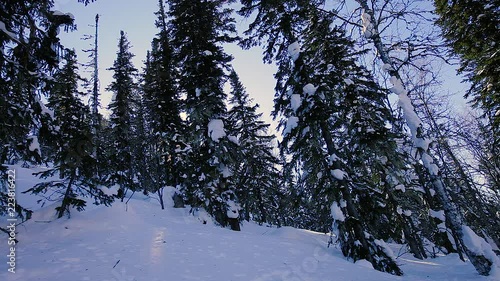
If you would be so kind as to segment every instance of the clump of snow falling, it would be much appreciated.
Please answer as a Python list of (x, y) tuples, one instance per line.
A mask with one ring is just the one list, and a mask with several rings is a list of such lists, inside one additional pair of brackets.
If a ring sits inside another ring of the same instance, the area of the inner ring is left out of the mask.
[(223, 121), (220, 119), (213, 119), (209, 122), (208, 127), (208, 135), (214, 142), (218, 142), (219, 140), (220, 139), (226, 136), (226, 133), (225, 133)]
[(285, 128), (283, 132), (284, 137), (285, 136), (291, 132), (294, 128), (298, 126), (299, 118), (295, 116), (290, 116), (287, 120)]
[(294, 112), (297, 112), (298, 108), (301, 106), (302, 102), (302, 100), (299, 94), (293, 94), (292, 96), (291, 94), (290, 101), (291, 107)]
[(335, 201), (331, 206), (331, 215), (333, 219), (337, 221), (342, 221), (342, 223), (345, 219), (345, 217), (341, 209)]
[(303, 92), (306, 93), (304, 94), (310, 96), (315, 94), (316, 91), (318, 87), (316, 87), (312, 84), (308, 83), (310, 84), (306, 84), (303, 88)]
[(230, 201), (226, 204), (228, 204), (227, 215), (228, 218), (238, 218), (239, 216), (239, 208), (238, 203), (237, 205), (234, 201)]
[(288, 46), (288, 53), (289, 55), (292, 59), (294, 61), (297, 59), (300, 53), (300, 46), (298, 42), (296, 41)]
[(339, 169), (335, 169), (331, 171), (331, 173), (335, 178), (339, 180), (343, 180), (347, 175), (347, 173)]
[(362, 25), (363, 26), (362, 31), (363, 35), (367, 38), (371, 38), (373, 36), (374, 32), (374, 26), (372, 22), (371, 21), (371, 16), (368, 14), (363, 10), (362, 15), (361, 13)]

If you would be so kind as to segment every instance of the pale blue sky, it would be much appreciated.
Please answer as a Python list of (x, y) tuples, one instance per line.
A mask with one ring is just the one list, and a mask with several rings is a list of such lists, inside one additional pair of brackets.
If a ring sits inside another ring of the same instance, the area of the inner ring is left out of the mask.
[[(156, 18), (154, 14), (158, 9), (158, 0), (99, 0), (86, 6), (74, 0), (56, 0), (55, 10), (72, 13), (75, 17), (75, 22), (78, 27), (78, 31), (67, 33), (61, 32), (62, 43), (67, 47), (73, 47), (78, 51), (79, 61), (84, 62), (88, 61), (85, 53), (81, 52), (81, 49), (89, 49), (91, 42), (81, 40), (84, 34), (94, 34), (94, 28), (89, 26), (94, 24), (95, 15), (99, 13), (99, 64), (100, 90), (102, 94), (103, 110), (111, 98), (111, 93), (106, 93), (105, 89), (112, 79), (112, 72), (105, 70), (111, 66), (116, 57), (117, 47), (120, 31), (125, 31), (132, 46), (131, 51), (136, 55), (133, 62), (136, 67), (141, 69), (147, 52), (150, 48), (151, 41), (157, 32), (154, 23)], [(262, 51), (257, 47), (250, 50), (243, 50), (234, 44), (224, 46), (226, 51), (234, 56), (233, 64), (249, 94), (261, 107), (266, 122), (270, 123), (272, 119), (269, 115), (273, 106), (274, 89), (275, 81), (273, 75), (275, 71), (275, 67), (263, 64), (261, 55)], [(241, 20), (237, 23), (239, 28), (246, 23)]]
[[(89, 26), (94, 24), (95, 14), (100, 14), (99, 29), (99, 56), (100, 88), (103, 107), (104, 111), (111, 98), (111, 94), (105, 91), (112, 78), (112, 73), (106, 69), (111, 67), (116, 56), (118, 42), (120, 30), (125, 31), (132, 46), (131, 51), (135, 54), (134, 63), (137, 68), (141, 69), (148, 49), (150, 49), (150, 43), (157, 31), (154, 24), (156, 18), (154, 14), (158, 9), (158, 0), (99, 0), (86, 6), (74, 0), (55, 0), (55, 10), (72, 13), (75, 17), (75, 22), (78, 26), (78, 31), (67, 33), (61, 32), (62, 43), (68, 47), (73, 47), (78, 51), (79, 61), (84, 62), (88, 61), (87, 55), (80, 50), (90, 48), (90, 41), (81, 40), (84, 34), (94, 34), (94, 28)], [(236, 44), (224, 46), (226, 51), (234, 56), (233, 64), (249, 94), (261, 107), (266, 123), (272, 123), (274, 130), (276, 123), (269, 117), (273, 107), (273, 102), (275, 81), (273, 75), (276, 70), (275, 66), (262, 64), (261, 48), (254, 48), (250, 50), (242, 50)], [(468, 86), (460, 83), (461, 78), (457, 77), (453, 68), (446, 66), (446, 70), (441, 73), (444, 83), (443, 90), (457, 93), (463, 93)], [(248, 23), (242, 19), (237, 19), (237, 25), (241, 32)], [(456, 105), (460, 108), (464, 105), (460, 94), (455, 99)]]

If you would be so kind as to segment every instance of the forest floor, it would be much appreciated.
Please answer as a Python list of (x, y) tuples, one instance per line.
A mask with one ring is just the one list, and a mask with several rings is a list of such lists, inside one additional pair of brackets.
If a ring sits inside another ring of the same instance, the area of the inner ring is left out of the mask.
[[(204, 225), (202, 221), (207, 217), (203, 214), (189, 215), (189, 208), (175, 210), (169, 196), (169, 190), (165, 191), (166, 209), (162, 211), (156, 199), (137, 193), (126, 203), (115, 202), (112, 207), (89, 205), (84, 212), (72, 211), (71, 218), (55, 219), (55, 207), (57, 203), (40, 207), (35, 196), (21, 193), (39, 180), (31, 175), (34, 170), (16, 167), (16, 195), (19, 203), (35, 211), (31, 220), (17, 226), (15, 252), (16, 258), (15, 273), (8, 272), (8, 256), (10, 249), (6, 234), (0, 232), (0, 280), (30, 281), (35, 280), (65, 281), (69, 280), (116, 281), (176, 281), (187, 280), (218, 281), (289, 281), (340, 281), (369, 280), (373, 281), (408, 280), (467, 280), (482, 281), (499, 279), (479, 276), (469, 262), (462, 262), (455, 254), (421, 261), (404, 252), (402, 245), (391, 245), (405, 275), (398, 277), (373, 270), (370, 264), (362, 261), (355, 264), (345, 259), (336, 245), (328, 247), (329, 235), (288, 227), (267, 227), (245, 222), (239, 233), (213, 225), (210, 221)], [(1, 217), (2, 225), (7, 225), (7, 218)]]

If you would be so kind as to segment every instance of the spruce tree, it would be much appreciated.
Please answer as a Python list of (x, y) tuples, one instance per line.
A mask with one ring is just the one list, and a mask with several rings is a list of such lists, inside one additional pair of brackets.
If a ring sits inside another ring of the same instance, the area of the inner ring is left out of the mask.
[(231, 10), (223, 6), (229, 1), (203, 1), (171, 0), (169, 15), (171, 19), (169, 28), (172, 33), (172, 45), (175, 50), (175, 59), (179, 72), (178, 80), (179, 84), (179, 91), (186, 99), (186, 108), (188, 128), (187, 139), (191, 146), (189, 158), (185, 192), (187, 203), (196, 208), (203, 207), (211, 214), (220, 225), (226, 226), (230, 223), (232, 229), (239, 231), (237, 199), (231, 181), (231, 173), (230, 168), (235, 145), (227, 139), (226, 128), (228, 124), (226, 117), (227, 112), (225, 104), (226, 95), (223, 89), (231, 57), (224, 52), (222, 44), (234, 41), (232, 35), (235, 31), (234, 21), (230, 16)]
[[(256, 43), (257, 39), (268, 38), (265, 48), (265, 60), (276, 59), (278, 66), (274, 117), (282, 116), (280, 123), (284, 136), (281, 148), (283, 152), (291, 154), (292, 159), (303, 171), (301, 181), (316, 182), (314, 194), (326, 199), (319, 202), (318, 209), (329, 210), (334, 221), (333, 230), (344, 254), (355, 261), (366, 258), (376, 269), (398, 275), (402, 274), (390, 249), (377, 235), (368, 215), (372, 212), (393, 217), (392, 212), (384, 208), (388, 200), (379, 194), (392, 191), (385, 189), (392, 188), (385, 175), (394, 169), (387, 162), (393, 155), (395, 142), (385, 124), (391, 121), (391, 114), (385, 103), (384, 95), (368, 73), (356, 64), (352, 42), (347, 39), (341, 29), (333, 26), (330, 16), (319, 13), (308, 1), (292, 1), (284, 3), (277, 3), (261, 8), (248, 33), (250, 37), (243, 45), (250, 46)], [(248, 16), (252, 9), (251, 1), (244, 1), (248, 5), (240, 11)]]
[(134, 56), (130, 51), (130, 44), (125, 33), (121, 30), (118, 46), (117, 57), (113, 65), (114, 66), (108, 69), (114, 71), (113, 80), (107, 89), (113, 93), (113, 99), (108, 108), (111, 112), (110, 120), (111, 132), (111, 138), (113, 139), (112, 154), (108, 160), (111, 168), (111, 173), (109, 176), (109, 184), (119, 184), (118, 197), (123, 200), (125, 194), (128, 189), (135, 190), (133, 164), (133, 157), (131, 141), (133, 134), (132, 129), (133, 105), (134, 91), (138, 90), (134, 79), (137, 74), (137, 70), (133, 65), (131, 60)]
[(472, 98), (473, 105), (482, 109), (485, 117), (489, 124), (489, 130), (494, 131), (494, 145), (500, 147), (500, 71), (498, 67), (500, 60), (497, 44), (500, 40), (500, 34), (498, 30), (500, 23), (500, 12), (498, 8), (500, 4), (499, 0), (486, 0), (482, 1), (466, 0), (454, 1), (434, 0), (436, 11), (439, 16), (437, 22), (442, 28), (443, 34), (448, 44), (460, 58), (461, 66), (458, 71), (465, 74), (467, 80), (471, 82), (472, 86), (466, 96)]
[[(184, 152), (187, 146), (184, 142), (182, 134), (185, 130), (185, 125), (181, 117), (181, 105), (176, 80), (176, 70), (174, 62), (170, 35), (168, 31), (167, 22), (163, 1), (160, 0), (155, 25), (160, 30), (152, 42), (152, 50), (148, 53), (143, 78), (143, 102), (146, 110), (144, 116), (148, 129), (148, 151), (146, 155), (149, 168), (148, 190), (158, 194), (162, 208), (164, 207), (163, 200), (163, 187), (168, 186), (176, 187), (182, 184), (182, 162), (184, 158)], [(176, 207), (183, 207), (183, 197), (176, 192), (175, 196)]]
[[(36, 139), (39, 128), (51, 120), (50, 113), (41, 101), (40, 92), (46, 93), (46, 87), (53, 82), (50, 75), (53, 70), (58, 68), (59, 56), (62, 49), (58, 36), (58, 29), (73, 29), (73, 17), (69, 14), (55, 13), (51, 11), (54, 2), (50, 0), (44, 0), (33, 3), (26, 1), (1, 1), (0, 6), (0, 70), (0, 128), (0, 171), (2, 175), (2, 180), (0, 192), (0, 204), (7, 206), (7, 197), (5, 190), (7, 164), (15, 164), (19, 161), (29, 161), (34, 160), (39, 163), (43, 160)], [(25, 212), (19, 205), (17, 210)], [(29, 213), (18, 214), (24, 216)]]
[[(448, 46), (452, 48), (452, 53), (460, 58), (461, 65), (458, 70), (472, 85), (465, 96), (471, 98), (472, 105), (481, 110), (482, 115), (479, 121), (479, 128), (474, 134), (475, 143), (479, 143), (478, 139), (488, 139), (488, 141), (477, 147), (473, 153), (488, 155), (485, 159), (479, 161), (479, 172), (485, 175), (486, 188), (490, 188), (498, 193), (499, 186), (498, 181), (499, 162), (500, 148), (500, 95), (499, 79), (500, 73), (498, 66), (500, 60), (497, 43), (500, 39), (498, 32), (498, 27), (500, 23), (499, 1), (471, 1), (465, 0), (452, 2), (436, 0), (434, 2), (438, 16), (437, 24), (441, 27)], [(459, 158), (454, 156), (449, 147), (441, 138), (439, 150), (445, 151), (449, 161), (454, 164), (451, 168), (456, 170), (448, 174), (459, 174), (463, 181), (459, 184), (453, 183), (449, 186), (459, 186), (463, 191), (456, 195), (460, 200), (463, 194), (470, 197), (463, 200), (462, 209), (470, 209), (466, 213), (465, 220), (472, 215), (473, 219), (468, 221), (468, 225), (477, 225), (478, 221), (490, 220), (494, 218), (495, 211), (488, 210), (487, 197), (475, 191), (471, 185), (471, 175), (467, 175), (457, 163)], [(475, 229), (477, 233), (499, 224), (489, 222), (482, 225), (483, 230)], [(490, 237), (499, 231), (490, 231)], [(439, 128), (438, 132), (442, 134), (443, 130)], [(471, 206), (470, 201), (476, 203)], [(477, 210), (471, 211), (471, 207)]]
[[(37, 194), (51, 192), (55, 189), (61, 192), (52, 193), (61, 196), (61, 205), (56, 208), (58, 219), (70, 213), (72, 206), (79, 211), (83, 210), (87, 203), (82, 197), (89, 197), (94, 200), (94, 204), (111, 204), (113, 198), (105, 194), (95, 183), (93, 175), (95, 160), (92, 156), (92, 144), (89, 108), (82, 103), (80, 99), (81, 94), (78, 90), (78, 83), (80, 79), (77, 73), (77, 65), (75, 53), (71, 50), (66, 50), (65, 58), (66, 62), (63, 68), (57, 71), (54, 75), (55, 84), (50, 89), (50, 93), (48, 107), (54, 111), (54, 118), (55, 128), (46, 137), (50, 138), (53, 146), (58, 148), (53, 160), (53, 167), (39, 174), (42, 179), (50, 178), (49, 181), (39, 183), (27, 191)], [(59, 180), (53, 180), (54, 176), (58, 176)]]
[(129, 148), (131, 159), (131, 172), (133, 191), (141, 191), (145, 194), (147, 188), (144, 181), (144, 177), (148, 175), (148, 167), (146, 164), (147, 158), (146, 160), (147, 143), (148, 135), (146, 131), (145, 110), (142, 95), (139, 84), (137, 82), (137, 86), (132, 93), (130, 100), (130, 106), (131, 112)]
[[(408, 95), (407, 83), (403, 82), (400, 69), (392, 67), (384, 67), (384, 69), (390, 77), (390, 81), (393, 86), (390, 91), (398, 95), (398, 103), (402, 111), (409, 132), (411, 136), (413, 146), (420, 160), (425, 168), (425, 172), (429, 179), (429, 185), (436, 194), (437, 199), (443, 208), (446, 224), (452, 234), (459, 254), (464, 253), (475, 267), (479, 274), (488, 275), (495, 268), (500, 267), (500, 260), (494, 253), (489, 245), (483, 238), (479, 236), (465, 223), (459, 207), (452, 196), (451, 188), (444, 179), (442, 172), (439, 168), (438, 162), (431, 152), (430, 147), (431, 141), (425, 131), (421, 120), (416, 113), (413, 105)], [(364, 21), (364, 34), (373, 44), (377, 51), (379, 59), (386, 65), (392, 66), (396, 65), (394, 58), (390, 56), (390, 50), (386, 48), (380, 34), (379, 25), (377, 21), (381, 17), (375, 16), (378, 12), (371, 10), (371, 7), (366, 0), (356, 0), (364, 10), (362, 14)], [(476, 247), (477, 243), (482, 243), (483, 247)], [(462, 255), (461, 259), (465, 260)]]
[(231, 129), (228, 133), (232, 141), (238, 146), (237, 151), (238, 151), (234, 167), (231, 169), (234, 171), (233, 182), (235, 186), (235, 191), (241, 203), (241, 219), (249, 220), (251, 219), (259, 223), (272, 223), (272, 218), (277, 211), (276, 196), (277, 192), (275, 183), (275, 179), (279, 176), (277, 169), (278, 159), (273, 153), (275, 137), (269, 134), (268, 130), (270, 125), (261, 120), (262, 114), (257, 113), (259, 106), (258, 104), (252, 105), (252, 101), (238, 77), (237, 73), (234, 70), (230, 72), (229, 80), (232, 90), (229, 102), (232, 107), (227, 114)]

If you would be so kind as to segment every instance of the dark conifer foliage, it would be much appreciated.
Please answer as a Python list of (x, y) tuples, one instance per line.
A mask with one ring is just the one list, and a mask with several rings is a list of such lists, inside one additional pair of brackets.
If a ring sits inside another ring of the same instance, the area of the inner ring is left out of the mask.
[(252, 105), (252, 101), (238, 77), (237, 73), (234, 70), (230, 72), (229, 80), (231, 87), (231, 97), (229, 101), (232, 107), (228, 113), (228, 118), (230, 130), (229, 134), (232, 140), (238, 147), (234, 166), (230, 169), (234, 170), (233, 181), (235, 188), (235, 192), (241, 203), (241, 215), (240, 219), (251, 220), (261, 223), (272, 223), (276, 221), (273, 218), (277, 212), (278, 202), (276, 197), (279, 192), (275, 183), (279, 175), (278, 166), (279, 160), (273, 153), (275, 137), (269, 134), (269, 125), (261, 120), (262, 114), (257, 112), (259, 105)]
[(237, 200), (231, 180), (232, 173), (230, 170), (236, 145), (228, 140), (226, 131), (229, 124), (226, 118), (227, 111), (225, 106), (226, 94), (222, 88), (227, 79), (227, 72), (232, 58), (223, 51), (222, 44), (236, 40), (232, 35), (235, 31), (234, 21), (231, 17), (231, 10), (224, 7), (229, 1), (199, 1), (173, 0), (168, 1), (170, 8), (169, 15), (171, 19), (169, 27), (172, 33), (172, 45), (175, 50), (175, 60), (179, 69), (178, 81), (179, 85), (179, 92), (185, 97), (188, 128), (188, 141), (191, 147), (187, 166), (185, 192), (187, 203), (194, 207), (204, 207), (220, 225), (225, 226), (232, 222), (231, 229), (239, 230), (239, 225), (233, 223), (238, 217)]
[[(49, 121), (50, 117), (46, 115), (47, 111), (41, 100), (39, 89), (45, 91), (47, 86), (54, 82), (50, 78), (51, 71), (57, 68), (60, 58), (58, 53), (62, 50), (57, 33), (60, 28), (67, 30), (73, 28), (73, 19), (70, 15), (62, 14), (56, 14), (49, 10), (53, 7), (53, 1), (45, 0), (31, 3), (26, 1), (1, 1), (0, 6), (0, 20), (2, 27), (0, 34), (0, 89), (0, 172), (5, 175), (6, 168), (5, 164), (14, 164), (20, 161), (38, 163), (42, 162), (41, 148), (36, 149), (38, 131), (42, 124)], [(0, 193), (0, 204), (7, 205), (4, 189)], [(2, 178), (2, 188), (6, 181)]]
[[(174, 62), (171, 40), (167, 25), (167, 17), (162, 0), (160, 0), (155, 24), (159, 31), (152, 42), (152, 48), (147, 57), (144, 72), (142, 89), (143, 93), (144, 117), (147, 132), (143, 135), (147, 140), (145, 159), (147, 159), (144, 164), (149, 167), (147, 175), (143, 175), (142, 179), (147, 181), (146, 189), (159, 195), (163, 207), (162, 191), (165, 186), (177, 187), (182, 184), (182, 162), (185, 157), (186, 145), (183, 140), (183, 135), (186, 131), (184, 122), (181, 118), (182, 105), (176, 81), (177, 71)], [(182, 199), (179, 193), (176, 199)], [(183, 205), (181, 200), (178, 206)]]
[(56, 150), (53, 160), (53, 167), (39, 174), (42, 179), (48, 179), (25, 192), (41, 193), (48, 194), (51, 198), (55, 193), (56, 199), (62, 198), (61, 205), (56, 208), (58, 219), (69, 213), (72, 207), (80, 211), (86, 206), (85, 196), (93, 199), (95, 204), (103, 204), (108, 205), (113, 201), (112, 197), (106, 195), (96, 184), (93, 180), (93, 169), (95, 160), (92, 156), (92, 144), (89, 107), (83, 104), (79, 98), (78, 83), (80, 79), (77, 73), (76, 57), (73, 50), (66, 50), (64, 67), (54, 74), (55, 84), (51, 85), (48, 107), (54, 111), (54, 127), (43, 136), (51, 139), (51, 144)]
[[(468, 0), (453, 1), (435, 0), (436, 11), (439, 16), (437, 23), (442, 27), (444, 37), (454, 52), (460, 56), (461, 62), (460, 72), (466, 75), (467, 80), (471, 82), (472, 86), (467, 95), (471, 97), (474, 105), (481, 108), (490, 125), (489, 130), (493, 131), (495, 135), (494, 144), (500, 148), (500, 71), (498, 66), (500, 62), (500, 57), (498, 44), (500, 37), (498, 30), (500, 25), (500, 0), (486, 0), (482, 1)], [(496, 150), (498, 156), (500, 151)]]
[(133, 164), (134, 157), (133, 155), (131, 139), (133, 135), (132, 129), (133, 109), (133, 103), (134, 93), (137, 89), (137, 85), (134, 80), (137, 73), (137, 69), (133, 65), (131, 60), (134, 55), (130, 51), (130, 44), (125, 33), (121, 30), (118, 48), (117, 57), (113, 65), (109, 70), (114, 71), (113, 80), (107, 89), (113, 93), (113, 99), (109, 106), (111, 113), (110, 119), (111, 133), (111, 137), (113, 140), (112, 147), (109, 148), (112, 152), (108, 160), (111, 168), (111, 173), (108, 180), (110, 184), (118, 184), (119, 188), (118, 197), (123, 199), (127, 190), (135, 190)]
[[(266, 60), (275, 59), (278, 63), (275, 109), (275, 117), (282, 116), (280, 125), (283, 130), (282, 150), (291, 155), (294, 168), (298, 163), (303, 175), (296, 181), (314, 185), (310, 193), (319, 199), (314, 207), (319, 213), (331, 212), (334, 222), (333, 228), (344, 254), (354, 260), (367, 259), (377, 269), (398, 275), (402, 274), (387, 246), (371, 231), (381, 224), (371, 222), (368, 214), (375, 213), (392, 217), (392, 213), (382, 206), (387, 206), (385, 197), (378, 196), (393, 185), (383, 184), (392, 168), (387, 165), (389, 157), (394, 156), (395, 145), (394, 138), (385, 126), (386, 122), (391, 122), (391, 114), (385, 104), (384, 96), (366, 70), (356, 65), (353, 45), (338, 27), (333, 28), (328, 16), (320, 14), (308, 3), (300, 1), (292, 1), (285, 3), (269, 4), (269, 7), (259, 7), (259, 13), (247, 32), (250, 36), (246, 46), (268, 40), (264, 44)], [(327, 215), (319, 215), (325, 225), (331, 221)], [(274, 33), (262, 33), (263, 30), (274, 30)], [(250, 12), (243, 8), (244, 13)]]
[[(463, 0), (459, 1), (447, 1), (435, 0), (436, 12), (439, 16), (437, 23), (442, 29), (443, 34), (449, 47), (453, 50), (452, 54), (460, 57), (461, 65), (458, 71), (473, 85), (465, 95), (471, 99), (473, 106), (481, 109), (482, 120), (473, 121), (475, 128), (473, 132), (462, 124), (458, 125), (461, 137), (468, 146), (478, 164), (478, 172), (485, 177), (484, 189), (475, 187), (471, 175), (463, 172), (463, 168), (456, 164), (459, 157), (454, 156), (446, 140), (440, 140), (440, 150), (444, 152), (450, 165), (443, 166), (446, 168), (455, 169), (450, 176), (460, 175), (462, 183), (453, 182), (451, 186), (455, 185), (462, 191), (456, 196), (465, 212), (465, 218), (471, 226), (475, 225), (476, 233), (481, 233), (485, 228), (489, 236), (496, 240), (497, 246), (500, 242), (496, 229), (490, 227), (498, 225), (498, 216), (492, 215), (496, 212), (490, 201), (495, 202), (494, 197), (498, 198), (500, 189), (500, 72), (499, 66), (500, 60), (498, 42), (500, 42), (500, 35), (498, 31), (500, 24), (500, 1), (496, 0), (478, 1)], [(434, 127), (434, 132), (443, 135), (443, 128)], [(494, 192), (496, 196), (486, 195), (487, 188)], [(477, 226), (477, 221), (483, 221), (481, 228)], [(482, 190), (481, 194), (476, 194), (477, 190)], [(471, 205), (470, 201), (477, 202)], [(472, 207), (476, 211), (471, 211)], [(486, 219), (491, 221), (486, 223)]]
[[(394, 42), (384, 42), (382, 22), (400, 16), (388, 11), (407, 4), (371, 1), (373, 12), (366, 0), (355, 1), (362, 9), (362, 25), (343, 17), (325, 0), (241, 0), (239, 15), (252, 19), (243, 39), (237, 37), (232, 0), (158, 0), (155, 25), (157, 29), (140, 76), (132, 61), (134, 56), (125, 32), (121, 31), (115, 60), (111, 68), (113, 79), (107, 90), (113, 93), (109, 118), (99, 118), (97, 40), (90, 56), (94, 60), (93, 97), (89, 107), (79, 85), (84, 80), (79, 76), (75, 51), (61, 47), (57, 34), (60, 28), (73, 29), (73, 15), (51, 11), (54, 0), (35, 1), (3, 1), (0, 5), (0, 173), (12, 165), (44, 165), (38, 176), (43, 180), (27, 191), (57, 202), (56, 217), (70, 216), (72, 209), (82, 211), (89, 203), (110, 205), (117, 196), (123, 202), (128, 190), (157, 195), (162, 209), (166, 207), (163, 195), (172, 196), (176, 208), (189, 207), (191, 215), (207, 211), (218, 225), (239, 231), (241, 222), (250, 221), (271, 226), (291, 226), (332, 234), (329, 243), (339, 248), (350, 261), (368, 260), (375, 269), (397, 275), (403, 274), (387, 242), (403, 243), (418, 260), (436, 256), (435, 250), (445, 253), (457, 252), (461, 259), (468, 258), (480, 274), (486, 275), (498, 268), (500, 262), (490, 245), (499, 244), (498, 225), (500, 111), (498, 93), (498, 0), (434, 1), (445, 40), (462, 61), (460, 70), (473, 85), (468, 94), (483, 113), (474, 129), (440, 123), (426, 96), (415, 97), (419, 88), (410, 89), (412, 78), (404, 79), (404, 68), (415, 63), (408, 51), (408, 60), (397, 68), (387, 47)], [(224, 45), (238, 42), (245, 48), (263, 46), (263, 61), (277, 64), (273, 117), (279, 122), (280, 142), (272, 133), (231, 64), (233, 58), (224, 51)], [(384, 65), (384, 74), (371, 74), (367, 69), (368, 51), (360, 51), (345, 30), (350, 25), (363, 28), (363, 48), (372, 43)], [(453, 149), (454, 137), (464, 144), (478, 161), (469, 167), (459, 156), (462, 149)], [(0, 184), (0, 215), (4, 215), (9, 201), (4, 184), (8, 179)], [(387, 73), (393, 86), (390, 90), (375, 81)], [(392, 108), (388, 96), (391, 91), (399, 96), (399, 109)], [(20, 218), (30, 218), (31, 212), (16, 205)], [(118, 194), (110, 196), (105, 188), (118, 186)], [(76, 0), (86, 5), (95, 0)]]

